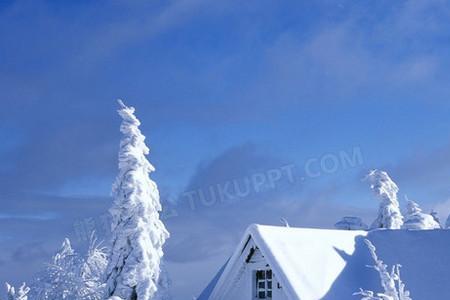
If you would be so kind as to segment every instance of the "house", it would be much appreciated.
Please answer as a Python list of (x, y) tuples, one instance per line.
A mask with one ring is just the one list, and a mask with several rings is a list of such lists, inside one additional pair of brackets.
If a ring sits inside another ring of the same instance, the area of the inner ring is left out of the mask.
[(388, 230), (356, 231), (314, 229), (256, 225), (251, 225), (246, 231), (239, 245), (231, 257), (212, 280), (197, 300), (239, 300), (262, 299), (285, 300), (333, 300), (360, 299), (360, 297), (351, 295), (360, 288), (382, 292), (378, 272), (366, 266), (374, 264), (364, 240), (369, 239), (377, 248), (377, 254), (387, 265), (402, 264), (401, 277), (414, 300), (435, 300), (450, 299), (450, 230)]

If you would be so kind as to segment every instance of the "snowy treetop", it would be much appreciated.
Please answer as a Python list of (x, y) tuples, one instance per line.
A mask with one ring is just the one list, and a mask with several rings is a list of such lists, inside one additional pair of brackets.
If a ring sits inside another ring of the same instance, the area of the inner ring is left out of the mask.
[(380, 201), (377, 219), (372, 224), (371, 228), (374, 229), (378, 228), (395, 229), (400, 229), (403, 224), (403, 217), (400, 211), (399, 204), (397, 198), (397, 194), (399, 190), (398, 186), (395, 183), (385, 171), (377, 170), (371, 170), (365, 179), (370, 183), (371, 188)]
[(371, 188), (377, 196), (380, 196), (382, 200), (394, 203), (394, 204), (398, 205), (397, 194), (399, 189), (395, 182), (391, 179), (387, 172), (375, 169), (370, 171), (366, 178), (370, 184)]
[(134, 114), (136, 108), (126, 106), (121, 100), (117, 100), (120, 106), (118, 112), (122, 119), (120, 130), (123, 135), (120, 145), (119, 158), (119, 169), (128, 168), (136, 169), (144, 165), (144, 170), (147, 169), (147, 172), (151, 172), (155, 170), (153, 166), (144, 156), (149, 154), (149, 149), (145, 142), (145, 137), (141, 132), (139, 128), (141, 123)]
[(412, 200), (408, 200), (407, 205), (407, 212), (410, 216), (411, 215), (423, 212), (422, 211), (422, 210), (419, 205), (419, 204)]

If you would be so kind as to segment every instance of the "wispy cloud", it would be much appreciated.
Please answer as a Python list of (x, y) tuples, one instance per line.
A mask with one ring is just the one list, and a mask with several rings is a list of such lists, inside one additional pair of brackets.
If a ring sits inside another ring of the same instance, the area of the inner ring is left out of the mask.
[(34, 221), (32, 220), (39, 221), (46, 221), (58, 218), (58, 214), (47, 212), (43, 212), (45, 213), (37, 214), (17, 214), (11, 213), (13, 214), (4, 213), (0, 213), (0, 220), (29, 220)]

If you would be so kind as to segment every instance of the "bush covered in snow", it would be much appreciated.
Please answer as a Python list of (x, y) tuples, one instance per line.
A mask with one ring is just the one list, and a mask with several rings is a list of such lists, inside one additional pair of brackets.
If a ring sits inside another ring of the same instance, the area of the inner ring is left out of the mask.
[(438, 229), (440, 228), (440, 224), (436, 222), (432, 215), (423, 213), (421, 209), (417, 203), (411, 200), (409, 200), (407, 204), (407, 211), (402, 228), (407, 229), (417, 230)]
[(379, 228), (394, 229), (400, 229), (403, 224), (403, 218), (399, 207), (399, 203), (397, 199), (397, 194), (399, 189), (386, 172), (378, 170), (371, 170), (365, 179), (370, 183), (371, 188), (380, 201), (380, 204), (377, 217), (370, 227), (373, 229)]
[(106, 275), (107, 281), (107, 297), (115, 296), (128, 300), (133, 299), (146, 300), (161, 296), (157, 292), (161, 283), (161, 269), (160, 265), (163, 254), (162, 248), (169, 234), (159, 216), (161, 207), (157, 185), (149, 178), (149, 173), (155, 170), (146, 157), (150, 150), (145, 143), (145, 138), (139, 129), (140, 122), (134, 115), (135, 108), (126, 106), (119, 100), (120, 108), (118, 112), (122, 119), (122, 123), (120, 129), (123, 135), (120, 145), (119, 156), (119, 173), (113, 186), (113, 193), (114, 201), (110, 212), (112, 216), (112, 235), (109, 262)]
[(388, 270), (388, 267), (382, 260), (378, 258), (375, 247), (370, 241), (366, 239), (365, 242), (370, 252), (372, 258), (375, 264), (371, 267), (379, 273), (381, 284), (385, 292), (379, 293), (374, 293), (373, 291), (360, 289), (361, 290), (353, 294), (362, 296), (361, 300), (411, 300), (409, 291), (405, 289), (405, 285), (402, 281), (400, 275), (400, 265), (398, 264), (393, 266), (390, 273)]
[(340, 220), (340, 221), (335, 224), (335, 228), (342, 230), (367, 230), (368, 228), (367, 224), (364, 223), (361, 218), (357, 217), (348, 216), (344, 217)]

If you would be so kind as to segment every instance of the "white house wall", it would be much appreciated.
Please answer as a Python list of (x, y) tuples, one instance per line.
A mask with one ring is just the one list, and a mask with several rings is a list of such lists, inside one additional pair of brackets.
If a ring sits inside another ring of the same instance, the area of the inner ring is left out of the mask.
[[(215, 299), (226, 300), (252, 300), (257, 299), (255, 293), (255, 272), (258, 270), (262, 270), (270, 268), (261, 253), (251, 241), (250, 241), (241, 256), (242, 258), (241, 263), (235, 266), (236, 268), (233, 273), (234, 275), (227, 279), (233, 282), (227, 287), (226, 292)], [(272, 300), (288, 300), (284, 292), (282, 287), (278, 282), (276, 278), (276, 274), (273, 274), (272, 283)], [(256, 249), (252, 255), (250, 260), (246, 261), (250, 255), (251, 248)]]

